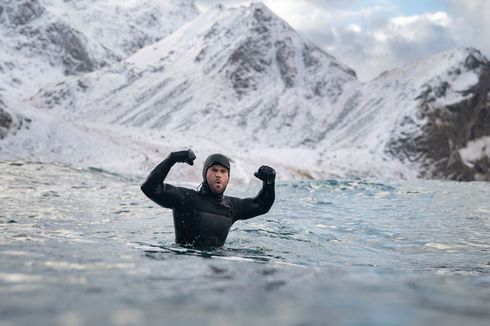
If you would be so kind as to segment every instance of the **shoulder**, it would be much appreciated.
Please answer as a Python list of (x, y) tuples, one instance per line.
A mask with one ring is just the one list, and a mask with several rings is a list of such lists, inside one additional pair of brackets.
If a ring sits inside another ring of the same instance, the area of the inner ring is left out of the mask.
[(243, 200), (237, 197), (229, 196), (224, 195), (223, 198), (223, 200), (228, 202), (232, 204), (241, 202)]
[(238, 208), (249, 205), (252, 200), (253, 202), (252, 198), (241, 198), (230, 196), (224, 196), (225, 200), (233, 207)]
[(193, 197), (202, 195), (201, 194), (200, 192), (193, 189), (188, 188), (184, 187), (178, 187), (181, 192), (186, 196)]

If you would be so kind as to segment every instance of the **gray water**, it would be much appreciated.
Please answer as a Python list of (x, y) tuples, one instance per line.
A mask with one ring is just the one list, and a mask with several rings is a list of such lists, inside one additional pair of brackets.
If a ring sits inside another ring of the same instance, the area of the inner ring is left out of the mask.
[[(277, 184), (277, 199), (271, 211), (266, 215), (234, 224), (224, 248), (206, 251), (190, 250), (174, 245), (171, 212), (152, 203), (138, 190), (141, 180), (107, 173), (96, 169), (79, 170), (57, 165), (3, 162), (0, 168), (0, 325), (329, 325), (488, 325), (490, 315), (490, 184), (429, 181), (401, 182), (373, 182), (365, 180), (328, 180)], [(261, 185), (255, 184), (227, 189), (230, 195), (254, 196)]]

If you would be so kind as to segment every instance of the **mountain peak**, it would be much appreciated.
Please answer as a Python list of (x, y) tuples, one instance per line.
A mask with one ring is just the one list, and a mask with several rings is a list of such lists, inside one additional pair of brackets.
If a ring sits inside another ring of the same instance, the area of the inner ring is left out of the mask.
[[(178, 62), (182, 65), (181, 74), (187, 71), (187, 67), (194, 67), (193, 74), (197, 71), (204, 71), (206, 75), (219, 74), (231, 83), (232, 91), (238, 98), (243, 98), (264, 87), (280, 87), (273, 81), (277, 78), (282, 81), (282, 90), (304, 85), (309, 97), (328, 97), (331, 102), (335, 102), (342, 84), (356, 79), (355, 74), (350, 68), (346, 67), (312, 43), (304, 39), (285, 22), (262, 3), (256, 3), (238, 8), (225, 9), (221, 6), (215, 7), (202, 14), (169, 37), (154, 45), (141, 50), (126, 61), (146, 69), (150, 67), (176, 67)], [(328, 85), (332, 76), (337, 77), (334, 85)], [(319, 72), (327, 69), (327, 76), (320, 76)]]
[(249, 5), (248, 9), (251, 14), (252, 14), (253, 18), (259, 21), (269, 21), (276, 17), (278, 18), (268, 7), (261, 2), (254, 2)]
[(93, 71), (119, 61), (143, 47), (159, 40), (171, 33), (183, 24), (196, 16), (198, 12), (192, 0), (151, 0), (129, 1), (110, 1), (80, 0), (76, 1), (60, 0), (8, 0), (0, 4), (0, 44), (2, 51), (0, 66), (12, 66), (21, 59), (18, 66), (30, 66), (21, 73), (12, 72), (14, 77), (5, 82), (15, 88), (29, 87), (35, 88), (40, 84), (48, 82), (46, 74), (38, 72), (50, 71), (50, 79), (57, 79), (62, 75), (75, 75)]
[(433, 55), (408, 64), (402, 67), (383, 72), (378, 78), (392, 78), (393, 75), (399, 75), (399, 77), (417, 75), (419, 80), (423, 79), (423, 75), (428, 76), (438, 75), (445, 71), (453, 69), (455, 67), (464, 68), (468, 70), (475, 70), (480, 67), (489, 65), (488, 59), (478, 50), (469, 46), (468, 48), (456, 48), (440, 52)]
[[(161, 41), (144, 48), (120, 64), (87, 76), (42, 90), (34, 99), (40, 107), (67, 106), (71, 119), (75, 117), (128, 125), (178, 131), (188, 128), (189, 123), (193, 124), (193, 129), (211, 135), (215, 129), (240, 130), (236, 142), (260, 138), (260, 142), (279, 144), (309, 144), (321, 138), (324, 132), (323, 120), (332, 106), (337, 102), (347, 83), (357, 82), (353, 71), (343, 65), (299, 34), (262, 4), (253, 4), (249, 6), (231, 9), (214, 8), (200, 15)], [(271, 131), (283, 137), (270, 137)]]
[[(285, 89), (291, 88), (302, 85), (308, 88), (305, 84), (310, 75), (314, 75), (314, 66), (317, 70), (321, 65), (329, 70), (330, 74), (338, 74), (344, 82), (355, 78), (355, 73), (349, 68), (342, 65), (333, 57), (329, 55), (312, 43), (304, 39), (287, 23), (271, 11), (268, 7), (261, 3), (253, 3), (240, 15), (238, 20), (243, 20), (235, 48), (228, 61), (229, 65), (228, 76), (232, 81), (235, 92), (240, 96), (259, 88), (260, 81), (256, 78), (257, 74), (264, 75), (273, 75), (277, 73), (282, 81)], [(328, 91), (322, 91), (320, 86), (323, 82), (317, 81), (317, 90), (313, 92), (314, 96), (328, 93)], [(335, 102), (335, 98), (331, 97), (332, 102)]]
[(489, 66), (490, 62), (478, 49), (470, 47), (471, 48), (460, 49), (460, 51), (463, 51), (467, 53), (466, 58), (464, 62), (464, 66), (469, 69), (472, 70), (480, 68), (482, 66)]
[[(53, 159), (113, 168), (116, 160), (132, 165), (150, 166), (166, 152), (178, 147), (192, 147), (208, 151), (215, 147), (217, 135), (222, 146), (254, 168), (258, 160), (279, 167), (281, 176), (324, 177), (333, 173), (345, 176), (401, 176), (444, 177), (467, 180), (490, 177), (488, 162), (490, 144), (488, 102), (490, 71), (488, 60), (473, 48), (450, 50), (387, 73), (368, 83), (358, 83), (354, 72), (298, 33), (261, 3), (230, 9), (219, 6), (192, 18), (191, 1), (165, 0), (80, 0), (21, 0), (15, 4), (26, 4), (25, 17), (15, 20), (26, 25), (7, 30), (0, 22), (0, 45), (7, 49), (2, 60), (20, 63), (10, 67), (24, 67), (31, 53), (44, 47), (32, 46), (17, 52), (14, 34), (23, 31), (30, 37), (56, 41), (65, 46), (58, 34), (47, 34), (35, 28), (47, 23), (70, 22), (75, 35), (82, 39), (103, 44), (126, 37), (127, 28), (133, 31), (140, 27), (161, 33), (164, 19), (186, 22), (160, 41), (144, 47), (129, 58), (88, 74), (59, 77), (58, 83), (39, 90), (37, 94), (22, 103), (6, 92), (0, 98), (0, 138), (7, 137), (9, 145), (2, 148), (2, 153), (29, 153), (29, 158), (47, 155)], [(45, 77), (38, 70), (23, 68), (17, 74), (23, 78), (30, 72), (38, 79)], [(130, 50), (136, 37), (136, 49), (152, 38), (140, 39), (137, 34), (130, 36)], [(6, 22), (11, 20), (4, 9), (0, 16)], [(46, 63), (45, 57), (38, 56), (35, 63)], [(8, 0), (7, 4), (14, 7), (14, 0)], [(95, 52), (87, 45), (88, 54)]]

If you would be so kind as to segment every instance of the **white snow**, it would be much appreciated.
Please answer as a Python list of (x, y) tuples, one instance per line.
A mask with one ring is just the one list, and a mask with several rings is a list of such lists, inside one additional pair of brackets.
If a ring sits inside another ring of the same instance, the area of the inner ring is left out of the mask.
[[(24, 40), (22, 35), (2, 26), (0, 42), (5, 50), (0, 59), (1, 66), (8, 67), (6, 77), (0, 79), (1, 94), (10, 113), (32, 119), (30, 126), (14, 132), (0, 142), (0, 159), (19, 159), (49, 162), (61, 162), (83, 168), (92, 166), (123, 174), (144, 175), (171, 151), (191, 148), (198, 154), (195, 166), (177, 165), (169, 176), (170, 180), (198, 182), (201, 178), (200, 167), (208, 154), (220, 152), (232, 157), (232, 182), (256, 182), (253, 173), (261, 164), (271, 165), (278, 171), (278, 179), (375, 177), (380, 178), (414, 178), (418, 176), (418, 165), (392, 158), (385, 152), (388, 141), (407, 135), (417, 136), (426, 121), (417, 115), (418, 99), (425, 90), (430, 95), (444, 83), (450, 85), (443, 96), (434, 96), (434, 105), (446, 105), (463, 100), (464, 91), (478, 82), (478, 75), (464, 66), (467, 55), (478, 55), (473, 50), (463, 49), (449, 51), (383, 74), (371, 82), (362, 84), (356, 80), (353, 71), (302, 37), (261, 4), (229, 9), (217, 6), (198, 16), (192, 1), (163, 0), (127, 1), (107, 0), (103, 1), (85, 0), (70, 2), (59, 0), (38, 0), (48, 9), (36, 24), (39, 28), (57, 19), (67, 22), (86, 37), (89, 55), (108, 65), (90, 73), (64, 76), (62, 68), (45, 60), (54, 53), (39, 53), (27, 46), (20, 55), (14, 47)], [(466, 162), (471, 162), (487, 141), (486, 137), (460, 151)], [(153, 43), (138, 50), (134, 45), (138, 40)]]
[[(63, 56), (67, 50), (65, 46), (74, 40), (61, 40), (75, 34), (83, 44), (96, 68), (119, 61), (145, 45), (149, 45), (169, 35), (183, 24), (199, 14), (192, 0), (141, 0), (137, 1), (85, 0), (70, 1), (58, 0), (17, 0), (6, 3), (0, 19), (0, 43), (2, 50), (0, 65), (6, 76), (0, 80), (0, 87), (3, 83), (14, 90), (21, 90), (19, 94), (31, 94), (43, 85), (62, 79), (63, 73)], [(42, 14), (29, 20), (24, 24), (15, 24), (9, 17), (8, 12), (20, 13), (24, 3), (41, 8)], [(62, 26), (63, 30), (56, 30)]]
[(479, 160), (486, 155), (488, 157), (490, 157), (490, 137), (484, 137), (471, 141), (463, 148), (459, 150), (459, 153), (464, 162), (469, 166), (473, 166), (475, 161)]

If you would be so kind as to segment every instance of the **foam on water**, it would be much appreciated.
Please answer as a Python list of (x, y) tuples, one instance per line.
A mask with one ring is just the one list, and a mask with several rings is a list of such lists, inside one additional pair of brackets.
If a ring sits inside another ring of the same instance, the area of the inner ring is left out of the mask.
[[(225, 247), (212, 250), (196, 250), (175, 245), (171, 212), (152, 203), (138, 190), (141, 181), (95, 169), (79, 170), (65, 166), (17, 162), (1, 162), (0, 167), (0, 293), (0, 324), (72, 325), (77, 324), (167, 324), (242, 325), (256, 324), (313, 325), (431, 325), (435, 322), (447, 325), (486, 325), (490, 317), (490, 217), (490, 184), (429, 181), (388, 183), (359, 180), (328, 180), (277, 184), (277, 201), (267, 215), (234, 224)], [(259, 189), (258, 183), (228, 190), (233, 196), (254, 196)]]

